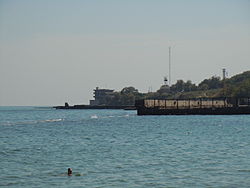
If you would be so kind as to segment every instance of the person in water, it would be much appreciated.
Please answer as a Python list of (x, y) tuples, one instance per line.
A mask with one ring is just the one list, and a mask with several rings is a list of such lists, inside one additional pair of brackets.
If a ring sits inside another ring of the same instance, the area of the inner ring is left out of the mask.
[(72, 176), (72, 169), (70, 168), (68, 168), (68, 176)]

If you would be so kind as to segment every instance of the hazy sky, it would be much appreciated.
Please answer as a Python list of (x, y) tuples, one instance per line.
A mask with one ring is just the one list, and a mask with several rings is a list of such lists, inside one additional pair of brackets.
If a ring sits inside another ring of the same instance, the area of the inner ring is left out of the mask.
[(221, 76), (222, 68), (226, 68), (230, 76), (250, 69), (250, 0), (182, 0), (48, 0), (0, 0), (0, 105), (60, 105), (67, 101), (71, 104), (78, 104), (87, 103), (93, 96), (93, 90), (96, 86), (118, 90), (126, 86), (134, 86), (142, 92), (147, 92), (150, 86), (156, 91), (163, 83), (163, 77), (168, 75), (168, 47), (172, 45), (172, 84), (178, 79), (192, 80), (195, 84), (214, 75)]

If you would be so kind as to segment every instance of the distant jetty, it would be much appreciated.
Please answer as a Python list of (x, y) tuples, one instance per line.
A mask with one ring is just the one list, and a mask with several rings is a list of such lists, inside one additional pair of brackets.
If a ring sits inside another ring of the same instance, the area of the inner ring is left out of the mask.
[(64, 106), (55, 106), (52, 108), (58, 109), (62, 109), (66, 110), (70, 109), (74, 110), (72, 109), (117, 109), (132, 110), (136, 110), (136, 107), (134, 106), (124, 106), (126, 105), (122, 106), (116, 106), (100, 105), (75, 105), (71, 106), (67, 103), (66, 102)]
[(71, 109), (117, 109), (132, 110), (136, 110), (136, 108), (133, 103), (133, 105), (118, 105), (120, 104), (113, 105), (109, 105), (107, 102), (107, 98), (111, 99), (111, 100), (113, 99), (115, 94), (114, 91), (115, 90), (107, 89), (99, 89), (97, 86), (94, 90), (94, 100), (90, 100), (89, 103), (89, 105), (75, 105), (71, 106), (66, 102), (64, 106), (55, 106), (52, 108), (59, 109), (66, 109), (64, 110)]
[(135, 105), (137, 110), (137, 115), (227, 115), (246, 114), (250, 114), (250, 97), (246, 98), (216, 98), (182, 99), (169, 99), (163, 100), (153, 99), (137, 100)]

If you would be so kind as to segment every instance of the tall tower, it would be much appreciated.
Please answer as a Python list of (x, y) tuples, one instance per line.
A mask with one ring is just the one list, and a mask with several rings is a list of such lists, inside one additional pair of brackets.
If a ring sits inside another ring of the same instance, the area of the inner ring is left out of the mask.
[(224, 68), (222, 69), (223, 73), (223, 80), (227, 79), (226, 78), (226, 69)]
[(171, 86), (171, 45), (169, 48), (169, 86)]

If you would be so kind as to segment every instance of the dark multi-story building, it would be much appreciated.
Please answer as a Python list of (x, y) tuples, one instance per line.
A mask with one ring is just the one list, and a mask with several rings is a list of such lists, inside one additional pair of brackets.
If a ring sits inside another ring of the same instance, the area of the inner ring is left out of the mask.
[(107, 102), (107, 98), (111, 98), (114, 94), (114, 90), (106, 89), (99, 89), (97, 86), (96, 89), (94, 91), (94, 100), (90, 100), (90, 105), (94, 106), (97, 105), (107, 105), (106, 102)]

